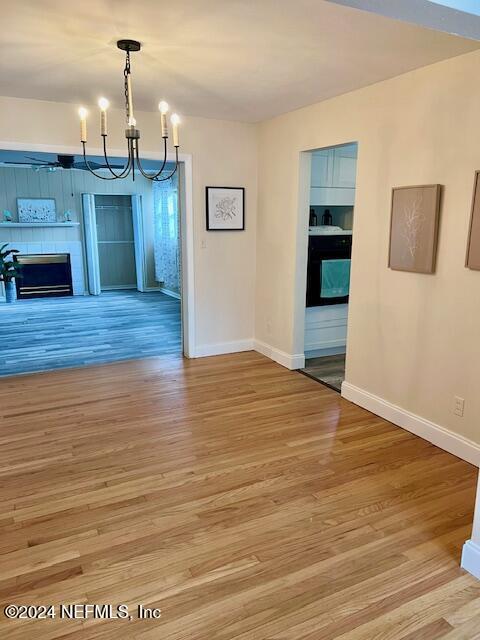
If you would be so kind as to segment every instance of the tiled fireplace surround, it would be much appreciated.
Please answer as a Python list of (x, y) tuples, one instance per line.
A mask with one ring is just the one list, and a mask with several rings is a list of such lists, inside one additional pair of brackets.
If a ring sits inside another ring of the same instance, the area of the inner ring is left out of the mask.
[(10, 244), (20, 251), (20, 254), (42, 254), (61, 253), (70, 254), (71, 267), (72, 271), (72, 282), (74, 295), (85, 295), (85, 283), (82, 244), (80, 241), (30, 242), (25, 243), (15, 241)]

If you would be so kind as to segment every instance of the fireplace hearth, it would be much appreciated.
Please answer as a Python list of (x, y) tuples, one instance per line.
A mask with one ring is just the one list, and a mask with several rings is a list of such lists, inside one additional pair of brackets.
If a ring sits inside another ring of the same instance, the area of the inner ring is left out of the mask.
[(16, 279), (17, 299), (26, 299), (48, 297), (61, 297), (73, 295), (71, 266), (69, 254), (16, 254), (15, 259), (21, 266), (21, 277)]

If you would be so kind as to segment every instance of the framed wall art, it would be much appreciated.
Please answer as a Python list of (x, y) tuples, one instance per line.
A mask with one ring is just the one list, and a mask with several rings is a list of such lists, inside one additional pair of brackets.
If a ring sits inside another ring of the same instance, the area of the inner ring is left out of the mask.
[(56, 206), (55, 199), (51, 198), (17, 198), (18, 221), (22, 223), (41, 223), (56, 222)]
[(435, 184), (392, 188), (389, 260), (389, 267), (394, 270), (429, 274), (434, 273), (435, 269), (441, 193), (441, 185)]
[(245, 189), (242, 187), (208, 187), (206, 189), (206, 227), (207, 231), (241, 231), (245, 229)]
[(472, 202), (470, 224), (467, 247), (466, 263), (466, 267), (473, 270), (480, 270), (480, 177), (480, 171), (476, 171), (475, 175)]

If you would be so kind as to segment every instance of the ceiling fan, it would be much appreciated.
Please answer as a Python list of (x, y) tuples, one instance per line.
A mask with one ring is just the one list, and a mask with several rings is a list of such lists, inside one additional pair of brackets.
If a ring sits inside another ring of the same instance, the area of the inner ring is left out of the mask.
[[(57, 169), (75, 169), (88, 171), (89, 170), (86, 163), (83, 159), (79, 161), (75, 161), (75, 155), (69, 155), (59, 154), (56, 161), (45, 161), (41, 159), (29, 156), (23, 156), (31, 161), (30, 162), (8, 161), (2, 161), (0, 164), (5, 165), (27, 165), (31, 167), (35, 170), (45, 169), (50, 171), (54, 171)], [(95, 162), (89, 161), (90, 168), (99, 169), (108, 168), (107, 164), (100, 164)], [(115, 168), (124, 168), (120, 165), (110, 164), (110, 167)]]

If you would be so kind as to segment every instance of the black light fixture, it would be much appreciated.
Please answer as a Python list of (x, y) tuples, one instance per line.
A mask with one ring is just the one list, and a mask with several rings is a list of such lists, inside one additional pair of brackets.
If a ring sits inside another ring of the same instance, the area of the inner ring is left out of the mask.
[(160, 169), (155, 174), (149, 174), (143, 169), (140, 158), (139, 144), (140, 134), (134, 115), (131, 79), (130, 53), (140, 51), (141, 47), (140, 42), (134, 40), (122, 39), (117, 42), (117, 47), (126, 53), (124, 76), (126, 124), (125, 136), (127, 141), (127, 162), (120, 172), (114, 171), (114, 167), (108, 158), (107, 147), (107, 110), (110, 102), (105, 98), (100, 98), (99, 102), (101, 121), (101, 135), (103, 142), (103, 149), (106, 167), (110, 175), (106, 176), (96, 173), (93, 163), (89, 163), (86, 153), (87, 133), (87, 110), (83, 107), (79, 108), (81, 139), (86, 167), (92, 174), (101, 179), (108, 180), (124, 179), (130, 176), (135, 180), (135, 167), (146, 178), (153, 181), (164, 181), (170, 179), (176, 172), (178, 168), (178, 150), (179, 146), (178, 127), (180, 120), (178, 115), (174, 113), (171, 117), (173, 140), (173, 145), (175, 149), (175, 168), (166, 175), (162, 175), (167, 162), (167, 145), (168, 137), (167, 114), (169, 110), (168, 104), (163, 99), (159, 104), (161, 123), (161, 133), (164, 143), (164, 158)]

